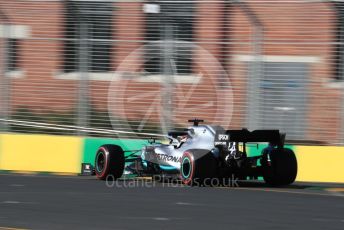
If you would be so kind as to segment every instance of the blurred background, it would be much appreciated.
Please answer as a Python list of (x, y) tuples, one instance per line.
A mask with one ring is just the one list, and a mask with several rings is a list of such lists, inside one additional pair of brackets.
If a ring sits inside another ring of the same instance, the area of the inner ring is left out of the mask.
[(0, 0), (0, 132), (39, 133), (65, 135), (126, 137), (135, 138), (164, 133), (169, 128), (187, 126), (187, 119), (197, 117), (211, 123), (234, 129), (245, 127), (249, 129), (280, 129), (287, 134), (288, 142), (305, 144), (344, 145), (344, 2), (323, 0), (291, 1), (193, 1), (100, 1), (58, 0), (43, 1)]

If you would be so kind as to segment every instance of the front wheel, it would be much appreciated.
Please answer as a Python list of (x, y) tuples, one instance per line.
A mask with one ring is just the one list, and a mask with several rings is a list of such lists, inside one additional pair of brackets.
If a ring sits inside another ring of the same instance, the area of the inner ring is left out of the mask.
[(117, 179), (121, 177), (123, 173), (124, 169), (125, 161), (124, 156), (124, 152), (120, 146), (114, 145), (102, 145), (98, 150), (96, 154), (95, 163), (95, 173), (98, 179), (104, 180), (108, 178), (111, 179)]

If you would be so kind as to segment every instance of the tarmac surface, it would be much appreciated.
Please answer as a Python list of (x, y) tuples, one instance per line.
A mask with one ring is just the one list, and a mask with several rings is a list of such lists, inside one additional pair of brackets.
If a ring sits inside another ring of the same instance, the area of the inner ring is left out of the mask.
[(0, 230), (33, 229), (124, 229), (260, 229), (344, 229), (344, 185), (298, 184), (282, 188), (270, 188), (261, 183), (242, 183), (237, 187), (185, 187), (179, 184), (163, 183), (158, 183), (148, 179), (124, 180), (113, 182), (107, 184), (92, 177), (0, 174)]

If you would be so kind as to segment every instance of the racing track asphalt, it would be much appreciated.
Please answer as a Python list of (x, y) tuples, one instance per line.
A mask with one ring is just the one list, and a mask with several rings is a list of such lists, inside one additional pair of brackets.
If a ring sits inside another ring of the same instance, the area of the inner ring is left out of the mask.
[(0, 174), (0, 229), (45, 229), (49, 230), (60, 229), (192, 229), (326, 229), (344, 229), (344, 201), (343, 186), (337, 185), (330, 188), (319, 185), (296, 185), (283, 188), (269, 188), (259, 183), (250, 183), (240, 184), (240, 188), (222, 187), (184, 187), (174, 184), (154, 184), (149, 180), (126, 180), (118, 182), (117, 187), (107, 187), (103, 181), (99, 181), (92, 177), (81, 177), (5, 174)]

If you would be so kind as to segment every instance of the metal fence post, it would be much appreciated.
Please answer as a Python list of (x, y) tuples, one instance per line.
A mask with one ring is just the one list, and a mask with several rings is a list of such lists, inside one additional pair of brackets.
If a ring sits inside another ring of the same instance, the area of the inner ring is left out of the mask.
[[(172, 70), (173, 67), (171, 62), (173, 62), (173, 51), (174, 47), (173, 40), (173, 25), (168, 22), (164, 29), (164, 36), (163, 59), (163, 72), (164, 80), (163, 78), (162, 104), (163, 108), (162, 115), (162, 131), (165, 133), (171, 128), (172, 124), (172, 91), (173, 87)], [(162, 19), (168, 21), (166, 17)]]
[(339, 131), (341, 135), (340, 136), (340, 144), (343, 145), (344, 145), (344, 87), (342, 87), (341, 90), (341, 122), (340, 131)]
[[(341, 117), (340, 134), (340, 144), (344, 145), (344, 87), (341, 87), (341, 104), (340, 102), (341, 110)], [(340, 27), (339, 41), (344, 48), (344, 39), (343, 41), (344, 35), (344, 27), (343, 23), (344, 23), (343, 13), (340, 12), (344, 9), (342, 9), (343, 6), (339, 5), (338, 8), (334, 8), (338, 11), (339, 19), (339, 21), (341, 28)], [(340, 63), (343, 67), (342, 66), (340, 75), (341, 73), (342, 80), (344, 80), (344, 52), (342, 51), (338, 54), (341, 55), (341, 63)]]
[(248, 83), (249, 85), (247, 94), (248, 100), (247, 126), (249, 128), (253, 130), (259, 128), (259, 121), (258, 121), (260, 113), (259, 114), (260, 107), (259, 102), (260, 104), (260, 86), (262, 71), (262, 48), (261, 50), (262, 42), (263, 32), (260, 27), (256, 27), (253, 34), (253, 51), (254, 53), (253, 58), (252, 65), (248, 67), (249, 69), (249, 78)]
[[(79, 69), (80, 75), (78, 91), (78, 104), (77, 123), (79, 127), (88, 127), (89, 106), (88, 103), (89, 102), (88, 97), (88, 89), (89, 91), (88, 82), (88, 54), (89, 56), (88, 49), (88, 27), (87, 22), (80, 21), (80, 34), (79, 41), (80, 41), (79, 48)], [(88, 132), (78, 129), (78, 135), (86, 135)]]
[(2, 107), (2, 111), (1, 111), (3, 122), (1, 122), (2, 125), (1, 130), (6, 133), (9, 129), (8, 119), (10, 118), (10, 94), (11, 80), (7, 74), (8, 72), (9, 61), (8, 58), (8, 50), (9, 52), (8, 45), (9, 45), (8, 40), (10, 38), (11, 32), (10, 25), (11, 24), (6, 21), (3, 26), (3, 38), (4, 36), (2, 54), (3, 58), (2, 65), (2, 70), (1, 77), (2, 75), (1, 84), (1, 91)]
[(259, 113), (260, 93), (260, 84), (262, 73), (262, 66), (263, 62), (262, 57), (263, 49), (262, 51), (263, 39), (264, 31), (262, 23), (254, 12), (250, 8), (245, 2), (238, 0), (234, 0), (234, 1), (246, 15), (251, 23), (253, 24), (254, 30), (252, 36), (253, 46), (253, 57), (252, 66), (248, 66), (249, 69), (247, 99), (248, 97), (248, 109), (246, 113), (246, 124), (247, 128), (251, 129), (255, 129), (259, 128), (259, 124), (258, 120), (260, 115)]
[[(344, 82), (342, 82), (341, 93), (341, 118), (340, 133), (340, 144), (344, 145)], [(342, 60), (342, 64), (344, 67), (344, 59), (343, 57)], [(344, 80), (344, 71), (341, 72), (343, 78)], [(340, 55), (342, 55), (344, 57), (344, 53), (340, 53)], [(344, 43), (343, 39), (342, 41), (339, 41), (343, 43)], [(343, 28), (342, 35), (344, 31), (344, 29)], [(343, 38), (343, 36), (340, 37)]]

